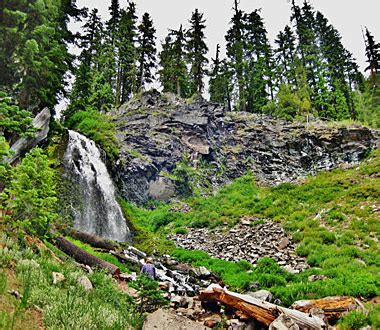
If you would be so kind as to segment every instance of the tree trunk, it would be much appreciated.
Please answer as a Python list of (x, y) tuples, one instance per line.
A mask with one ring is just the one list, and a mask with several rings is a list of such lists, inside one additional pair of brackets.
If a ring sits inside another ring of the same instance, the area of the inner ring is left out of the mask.
[(70, 233), (71, 236), (79, 240), (92, 246), (92, 247), (99, 248), (107, 250), (115, 250), (119, 248), (118, 244), (110, 240), (105, 239), (98, 236), (83, 232), (73, 229)]
[(199, 294), (199, 299), (203, 301), (215, 300), (240, 311), (246, 315), (268, 326), (280, 316), (283, 315), (291, 319), (302, 329), (328, 329), (325, 323), (321, 318), (304, 313), (299, 311), (286, 308), (273, 304), (259, 300), (248, 295), (244, 295), (235, 293), (214, 285), (203, 291)]
[(312, 309), (319, 309), (323, 311), (326, 318), (330, 321), (335, 321), (339, 319), (344, 312), (352, 311), (358, 309), (364, 309), (360, 302), (356, 299), (351, 297), (326, 297), (326, 298), (315, 300), (303, 300), (295, 302), (291, 307), (291, 308), (305, 313), (309, 313)]
[(61, 250), (65, 253), (74, 258), (77, 262), (94, 267), (107, 270), (110, 273), (115, 276), (119, 275), (121, 273), (119, 268), (112, 264), (102, 260), (86, 252), (67, 240), (62, 237), (57, 237), (54, 241), (55, 245)]

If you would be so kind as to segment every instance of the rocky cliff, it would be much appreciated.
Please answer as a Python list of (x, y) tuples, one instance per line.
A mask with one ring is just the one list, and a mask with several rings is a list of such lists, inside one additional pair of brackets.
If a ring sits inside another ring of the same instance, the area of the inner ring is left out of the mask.
[(163, 94), (153, 91), (143, 95), (140, 99), (133, 100), (112, 112), (113, 119), (117, 127), (119, 140), (122, 147), (121, 157), (113, 167), (114, 177), (124, 198), (139, 203), (144, 203), (151, 199), (168, 200), (185, 191), (183, 185), (194, 185), (210, 191), (244, 174), (249, 170), (253, 172), (258, 183), (270, 185), (293, 181), (310, 174), (335, 168), (343, 164), (355, 164), (362, 160), (372, 149), (379, 146), (379, 132), (357, 124), (345, 125), (315, 121), (307, 123), (286, 121), (262, 115), (239, 112), (226, 112), (220, 105), (198, 98), (191, 102), (181, 100), (172, 95)]

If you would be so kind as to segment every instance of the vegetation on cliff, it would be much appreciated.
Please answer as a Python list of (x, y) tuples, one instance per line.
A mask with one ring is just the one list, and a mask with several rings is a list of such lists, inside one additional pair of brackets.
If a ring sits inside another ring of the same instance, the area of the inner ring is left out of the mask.
[[(380, 195), (380, 184), (378, 174), (380, 170), (380, 154), (376, 150), (362, 165), (348, 170), (340, 169), (321, 173), (314, 177), (309, 177), (301, 184), (283, 184), (273, 188), (257, 187), (251, 175), (246, 175), (222, 189), (212, 197), (206, 198), (202, 196), (191, 197), (185, 201), (191, 209), (188, 213), (174, 212), (175, 205), (158, 205), (153, 211), (126, 205), (125, 210), (132, 222), (152, 232), (165, 237), (170, 233), (181, 233), (186, 231), (186, 227), (215, 227), (227, 223), (231, 226), (236, 223), (244, 216), (248, 216), (280, 222), (299, 244), (297, 251), (299, 255), (306, 257), (311, 269), (297, 275), (290, 275), (269, 260), (264, 272), (243, 262), (237, 264), (212, 258), (202, 251), (184, 251), (162, 246), (150, 244), (150, 249), (167, 249), (180, 260), (194, 263), (197, 267), (203, 265), (220, 274), (226, 282), (236, 288), (246, 289), (250, 283), (256, 281), (273, 292), (287, 304), (291, 304), (294, 300), (312, 297), (322, 297), (332, 295), (350, 295), (370, 298), (379, 295), (380, 282), (377, 275), (380, 269), (379, 248), (377, 241), (380, 232), (378, 195)], [(329, 279), (323, 282), (307, 282), (310, 274), (326, 275)], [(253, 273), (247, 272), (251, 268)]]

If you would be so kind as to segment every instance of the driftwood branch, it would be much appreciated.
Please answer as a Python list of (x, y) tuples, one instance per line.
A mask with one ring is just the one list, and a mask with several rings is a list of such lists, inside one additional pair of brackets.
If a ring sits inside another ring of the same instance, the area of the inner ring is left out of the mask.
[(120, 274), (120, 269), (114, 265), (98, 258), (88, 253), (62, 237), (57, 237), (54, 242), (57, 247), (64, 252), (75, 259), (77, 262), (94, 267), (104, 269), (113, 275), (116, 276)]
[(350, 297), (326, 297), (326, 298), (315, 300), (304, 300), (295, 302), (290, 308), (307, 313), (311, 312), (314, 309), (318, 309), (322, 310), (326, 318), (330, 321), (334, 321), (339, 319), (342, 315), (342, 313), (359, 309), (363, 309), (362, 304), (354, 298)]
[(242, 312), (246, 315), (268, 326), (280, 316), (283, 315), (291, 319), (302, 329), (327, 329), (325, 322), (319, 317), (307, 314), (297, 310), (293, 310), (276, 305), (271, 303), (265, 302), (247, 295), (238, 294), (224, 289), (219, 286), (213, 285), (199, 294), (199, 299), (203, 301), (218, 301), (226, 305)]

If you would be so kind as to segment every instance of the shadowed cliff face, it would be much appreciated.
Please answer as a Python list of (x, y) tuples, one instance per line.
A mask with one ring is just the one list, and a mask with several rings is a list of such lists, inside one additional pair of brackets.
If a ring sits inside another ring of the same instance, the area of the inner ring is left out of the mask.
[(112, 115), (118, 129), (118, 138), (122, 146), (122, 153), (120, 159), (114, 166), (113, 172), (121, 193), (126, 199), (139, 203), (146, 203), (149, 199), (168, 200), (176, 196), (180, 190), (174, 174), (180, 168), (179, 162), (184, 163), (198, 179), (196, 183), (199, 187), (215, 189), (252, 170), (259, 184), (274, 185), (285, 182), (292, 182), (303, 176), (325, 170), (330, 170), (342, 164), (354, 164), (363, 159), (368, 152), (379, 144), (379, 132), (355, 124), (347, 126), (316, 121), (310, 123), (288, 122), (266, 116), (241, 112), (227, 113), (219, 105), (198, 99), (189, 104), (171, 95), (161, 95), (157, 92), (150, 92), (143, 95), (140, 100), (134, 100), (113, 111)]

